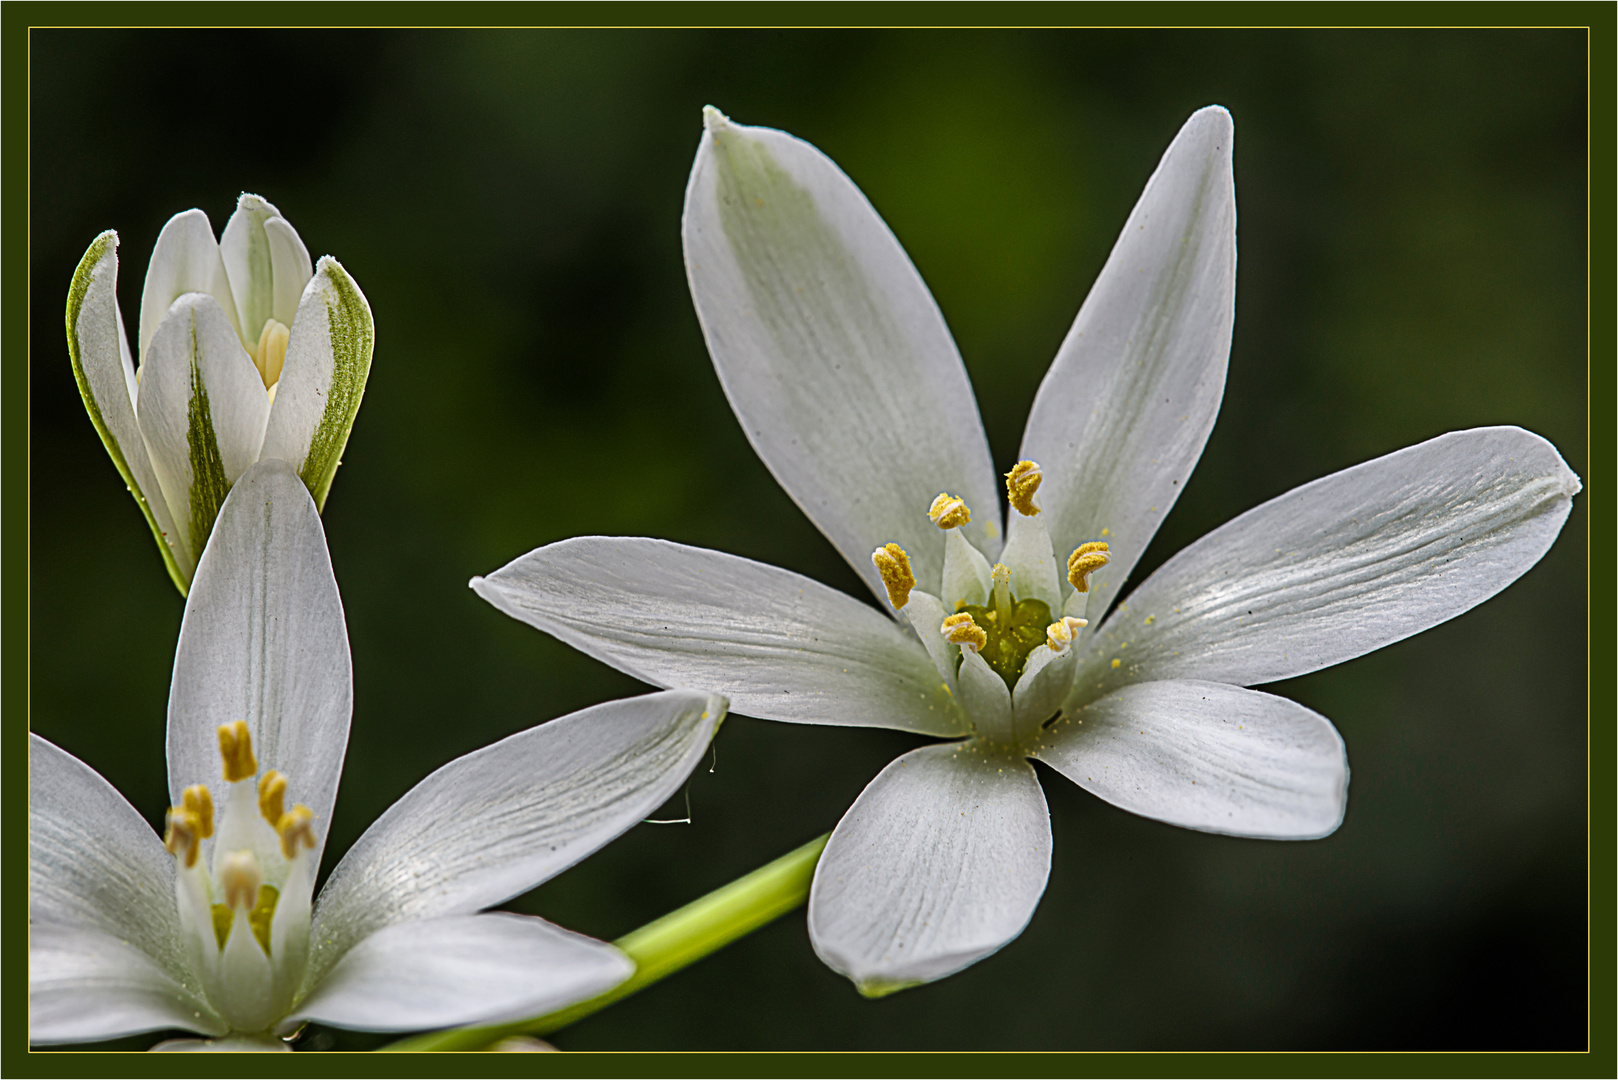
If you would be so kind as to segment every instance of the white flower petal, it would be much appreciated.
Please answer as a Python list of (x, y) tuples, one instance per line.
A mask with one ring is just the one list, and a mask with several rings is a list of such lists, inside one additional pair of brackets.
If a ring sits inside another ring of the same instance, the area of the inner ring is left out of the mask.
[(257, 371), (214, 300), (205, 294), (191, 293), (177, 300), (153, 338), (144, 366), (136, 416), (170, 513), (183, 532), (188, 549), (200, 557), (228, 489), (259, 456), (269, 412), (269, 400)]
[(1343, 741), (1327, 719), (1290, 700), (1221, 683), (1175, 680), (1130, 685), (1069, 714), (1056, 724), (1033, 755), (1108, 802), (1136, 814), (1201, 831), (1269, 839), (1311, 839), (1328, 835), (1340, 825), (1346, 806), (1348, 768)]
[[(318, 514), (306, 489), (284, 462), (269, 461), (252, 467), (230, 492), (196, 574), (181, 626), (169, 701), (167, 744), (171, 802), (179, 806), (183, 789), (192, 783), (220, 784), (221, 768), (216, 731), (220, 724), (246, 720), (260, 770), (278, 769), (288, 778), (287, 803), (309, 805), (321, 844), (328, 830), (347, 743), (352, 699), (352, 673), (343, 611)], [(310, 853), (318, 864), (320, 847)]]
[(116, 935), (93, 929), (36, 921), (29, 928), (29, 1040), (35, 1044), (59, 1044), (107, 1039), (144, 1031), (178, 1028), (209, 1034), (223, 1034), (227, 1027), (200, 997), (188, 991), (151, 956)]
[(336, 260), (324, 256), (303, 291), (292, 323), (288, 347), (263, 443), (262, 457), (289, 461), (302, 478), (322, 508), (363, 396), (373, 353), (374, 327), (368, 302), (356, 283)]
[(29, 876), (30, 918), (105, 933), (149, 954), (177, 980), (188, 979), (175, 904), (173, 860), (151, 827), (107, 781), (83, 762), (31, 732), (29, 738)]
[(219, 247), (229, 278), (245, 341), (257, 341), (265, 321), (272, 317), (290, 327), (301, 294), (312, 273), (310, 257), (300, 238), (272, 204), (256, 195), (243, 193), (221, 236)]
[(733, 711), (762, 718), (808, 723), (884, 727), (944, 736), (966, 733), (967, 726), (921, 645), (894, 622), (867, 605), (801, 575), (731, 555), (651, 539), (585, 537), (539, 548), (470, 585), (502, 611), (541, 629), (615, 667), (655, 685), (708, 688), (729, 697)]
[(1113, 562), (1093, 577), (1091, 611), (1104, 612), (1184, 486), (1210, 434), (1222, 396), (1234, 316), (1236, 219), (1232, 165), (1233, 125), (1225, 109), (1208, 106), (1188, 119), (1148, 182), (1038, 392), (1024, 436), (1020, 457), (1040, 462), (1045, 478), (1039, 493), (1059, 559), (1086, 541), (1107, 540)]
[(479, 910), (524, 892), (584, 858), (643, 819), (678, 789), (704, 754), (726, 710), (723, 697), (681, 689), (608, 703), (542, 724), (450, 762), (422, 781), (384, 813), (349, 851), (320, 895), (311, 936), (317, 950), (311, 964), (316, 980), (360, 940), (389, 924)]
[(965, 499), (974, 514), (968, 536), (991, 554), (1000, 547), (998, 492), (988, 449), (967, 374), (937, 306), (902, 248), (863, 195), (835, 164), (809, 144), (776, 130), (735, 125), (711, 108), (687, 189), (682, 229), (689, 284), (716, 370), (746, 435), (775, 477), (881, 599), (886, 593), (868, 557), (873, 548), (895, 541), (909, 554), (919, 581), (938, 582), (943, 562), (943, 539), (925, 515), (932, 498), (944, 490)]
[(156, 536), (172, 577), (184, 591), (196, 563), (163, 495), (136, 420), (135, 405), (138, 388), (116, 295), (118, 269), (116, 233), (108, 231), (96, 238), (75, 271), (67, 306), (68, 345), (75, 377), (92, 422)]
[(155, 244), (144, 282), (139, 323), (139, 345), (136, 358), (143, 366), (150, 343), (174, 301), (186, 293), (199, 292), (212, 296), (219, 304), (222, 312), (239, 340), (241, 326), (223, 260), (206, 214), (196, 208), (175, 215), (166, 223)]
[(537, 919), (503, 912), (398, 923), (374, 933), (352, 948), (288, 1019), (309, 1019), (340, 1027), (382, 1031), (416, 1030), (544, 1014), (604, 992), (633, 974), (634, 963), (612, 947)]
[(1031, 767), (1021, 759), (988, 753), (975, 741), (923, 747), (896, 759), (872, 781), (836, 827), (817, 866), (809, 902), (808, 927), (815, 950), (829, 966), (852, 979), (866, 995), (875, 995), (947, 976), (996, 951), (1019, 934), (1033, 914), (1049, 874), (1051, 839), (1045, 799)]
[(1453, 618), (1497, 593), (1536, 563), (1556, 539), (1581, 484), (1548, 442), (1519, 428), (1497, 427), (1450, 433), (1306, 484), (1239, 516), (1172, 557), (1107, 619), (1081, 661), (1075, 701), (1088, 699), (1127, 681), (1193, 677), (1249, 685), (1299, 675), (1351, 659)]

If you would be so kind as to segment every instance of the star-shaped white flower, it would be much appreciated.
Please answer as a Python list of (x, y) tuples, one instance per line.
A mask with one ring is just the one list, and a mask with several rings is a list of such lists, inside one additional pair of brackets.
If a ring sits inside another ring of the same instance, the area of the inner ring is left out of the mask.
[(279, 1048), (276, 1038), (306, 1020), (365, 1030), (414, 1030), (543, 1013), (596, 995), (630, 976), (634, 965), (614, 948), (531, 917), (482, 911), (551, 878), (641, 820), (677, 788), (702, 756), (725, 712), (724, 699), (706, 692), (672, 691), (597, 706), (524, 731), (442, 766), (399, 800), (348, 850), (311, 908), (311, 896), (347, 746), (353, 685), (344, 617), (315, 504), (290, 465), (272, 460), (249, 468), (226, 500), (186, 605), (171, 687), (167, 741), (171, 807), (164, 839), (92, 768), (36, 735), (30, 741), (30, 1040), (61, 1044), (175, 1027), (226, 1040), (220, 1046)]
[(153, 250), (142, 293), (136, 350), (130, 350), (117, 297), (117, 234), (109, 229), (91, 244), (74, 275), (67, 302), (67, 336), (74, 373), (93, 424), (148, 520), (175, 584), (185, 592), (224, 499), (237, 479), (260, 458), (289, 461), (322, 508), (363, 395), (375, 337), (370, 310), (360, 287), (329, 255), (314, 265), (299, 235), (274, 206), (256, 195), (243, 193), (218, 242), (201, 209), (176, 214), (164, 227)]
[(1555, 540), (1580, 484), (1548, 442), (1514, 427), (1454, 432), (1302, 486), (1240, 516), (1169, 560), (1088, 635), (1086, 611), (1102, 616), (1178, 495), (1205, 445), (1222, 396), (1234, 315), (1235, 223), (1231, 117), (1214, 106), (1192, 115), (1152, 176), (1041, 386), (1007, 488), (1011, 528), (1003, 534), (996, 478), (968, 379), (940, 313), (902, 248), (852, 182), (815, 148), (780, 131), (734, 125), (712, 109), (687, 190), (684, 233), (688, 279), (719, 377), (748, 437), (774, 475), (898, 618), (795, 574), (736, 557), (648, 539), (579, 538), (538, 549), (473, 585), (494, 605), (654, 685), (715, 687), (743, 714), (795, 722), (892, 727), (955, 740), (905, 753), (872, 781), (836, 828), (815, 873), (807, 923), (819, 956), (873, 995), (944, 976), (996, 951), (1025, 927), (1048, 880), (1051, 832), (1033, 757), (1118, 807), (1187, 828), (1252, 837), (1299, 839), (1329, 835), (1344, 816), (1348, 773), (1342, 740), (1326, 719), (1291, 701), (1245, 688), (1340, 663), (1450, 619), (1493, 595), (1533, 565)]

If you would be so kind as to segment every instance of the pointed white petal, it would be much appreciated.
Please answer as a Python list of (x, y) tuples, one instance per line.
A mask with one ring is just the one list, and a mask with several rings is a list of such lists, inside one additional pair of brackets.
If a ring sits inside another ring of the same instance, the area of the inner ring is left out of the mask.
[(966, 372), (938, 308), (904, 251), (862, 193), (836, 165), (812, 146), (780, 131), (735, 125), (710, 108), (687, 190), (682, 228), (688, 277), (697, 312), (722, 385), (749, 440), (776, 478), (881, 599), (886, 594), (868, 556), (875, 547), (895, 541), (909, 553), (919, 581), (938, 582), (945, 544), (925, 514), (934, 496), (944, 491), (965, 498), (974, 515), (967, 534), (985, 550), (997, 551), (1001, 542), (997, 490), (985, 436)]
[(979, 734), (1000, 744), (1008, 744), (1014, 741), (1012, 725), (1010, 692), (1002, 678), (994, 672), (976, 651), (970, 648), (961, 648), (961, 666), (958, 673), (959, 697), (961, 705)]
[(1501, 427), (1453, 432), (1303, 485), (1236, 518), (1172, 557), (1100, 627), (1082, 662), (1075, 692), (1091, 697), (1126, 682), (1171, 678), (1199, 678), (1248, 685), (1299, 675), (1351, 659), (1453, 618), (1499, 592), (1536, 563), (1556, 539), (1581, 484), (1548, 442), (1519, 428)]
[(263, 444), (262, 457), (287, 460), (300, 475), (322, 508), (363, 397), (374, 345), (374, 326), (368, 302), (354, 281), (334, 258), (322, 257), (317, 272), (304, 287), (291, 328), (287, 352)]
[(301, 294), (312, 273), (310, 257), (300, 238), (272, 204), (256, 195), (243, 193), (221, 236), (219, 246), (237, 308), (245, 341), (256, 341), (266, 320), (273, 317), (290, 327)]
[(311, 965), (316, 979), (361, 939), (388, 924), (445, 915), (470, 913), (518, 895), (571, 866), (645, 818), (680, 787), (703, 756), (725, 713), (724, 698), (703, 692), (675, 690), (607, 703), (542, 724), (450, 762), (422, 781), (383, 814), (345, 856), (320, 895), (312, 936), (317, 950)]
[(340, 1027), (382, 1031), (415, 1030), (540, 1015), (600, 994), (631, 976), (635, 965), (613, 947), (533, 918), (503, 912), (398, 923), (372, 934), (349, 951), (288, 1019), (309, 1019)]
[(585, 537), (538, 548), (485, 578), (472, 579), (472, 588), (497, 608), (654, 685), (709, 688), (730, 698), (733, 711), (762, 718), (807, 723), (887, 727), (945, 736), (964, 733), (967, 726), (920, 644), (893, 621), (868, 606), (806, 577), (739, 557), (652, 539)]
[(163, 495), (136, 420), (135, 405), (138, 389), (116, 294), (118, 265), (116, 233), (108, 231), (96, 238), (76, 269), (68, 298), (66, 318), (70, 356), (75, 377), (93, 424), (153, 531), (172, 577), (182, 592), (188, 587), (195, 561)]
[(240, 339), (241, 327), (226, 270), (207, 217), (201, 210), (193, 209), (176, 215), (165, 224), (154, 247), (144, 284), (140, 311), (138, 361), (144, 365), (150, 343), (174, 301), (184, 294), (198, 292), (212, 296), (218, 303), (228, 323)]
[(1020, 457), (1039, 462), (1046, 477), (1039, 493), (1059, 559), (1084, 542), (1108, 540), (1113, 562), (1094, 576), (1092, 610), (1104, 612), (1184, 486), (1211, 432), (1222, 396), (1234, 316), (1236, 218), (1232, 164), (1233, 124), (1225, 109), (1208, 106), (1185, 123), (1149, 181), (1038, 392), (1024, 436)]
[(1221, 683), (1174, 680), (1128, 686), (1064, 716), (1047, 734), (1034, 755), (1097, 796), (1127, 811), (1191, 829), (1257, 838), (1312, 839), (1330, 834), (1340, 825), (1346, 806), (1348, 767), (1342, 739), (1327, 719), (1290, 700)]
[(154, 336), (143, 370), (136, 416), (170, 513), (183, 531), (187, 549), (201, 556), (220, 506), (233, 483), (258, 457), (269, 412), (269, 400), (256, 369), (212, 298), (197, 292), (178, 299)]
[(1024, 760), (988, 753), (975, 741), (924, 747), (898, 758), (873, 780), (837, 826), (817, 866), (809, 902), (808, 925), (814, 949), (828, 965), (853, 980), (865, 994), (876, 995), (947, 976), (996, 951), (1020, 933), (1036, 907), (1049, 873), (1051, 839), (1045, 799), (1031, 767)]
[[(170, 800), (178, 806), (183, 788), (194, 783), (221, 783), (217, 727), (236, 720), (247, 721), (260, 772), (276, 768), (288, 777), (287, 804), (304, 803), (313, 811), (316, 836), (324, 843), (346, 748), (352, 700), (352, 673), (344, 617), (319, 517), (306, 489), (284, 462), (263, 462), (248, 471), (230, 493), (198, 570), (182, 621), (169, 700), (167, 740)], [(308, 854), (319, 862), (320, 847)]]
[(100, 1040), (144, 1031), (178, 1028), (210, 1034), (223, 1034), (227, 1027), (203, 1000), (186, 989), (151, 956), (116, 935), (93, 929), (36, 921), (29, 928), (29, 1040), (35, 1044), (57, 1044)]
[(188, 978), (175, 904), (173, 861), (152, 829), (107, 781), (78, 759), (36, 735), (29, 734), (29, 874), (30, 918), (106, 933), (150, 955), (177, 980)]

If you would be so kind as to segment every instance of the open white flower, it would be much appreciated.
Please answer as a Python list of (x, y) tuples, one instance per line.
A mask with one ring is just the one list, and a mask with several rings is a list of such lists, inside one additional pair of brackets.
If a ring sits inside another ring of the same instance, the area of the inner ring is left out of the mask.
[(1239, 836), (1293, 839), (1327, 836), (1343, 819), (1348, 773), (1342, 740), (1326, 719), (1291, 701), (1244, 688), (1342, 662), (1452, 618), (1496, 593), (1538, 561), (1557, 536), (1580, 484), (1547, 441), (1510, 426), (1452, 433), (1310, 483), (1243, 514), (1169, 560), (1090, 636), (1082, 632), (1086, 610), (1103, 615), (1200, 457), (1222, 396), (1234, 312), (1235, 222), (1231, 117), (1218, 107), (1192, 115), (1155, 171), (1039, 390), (1007, 488), (1012, 514), (1004, 544), (994, 471), (967, 376), (938, 309), (901, 247), (854, 184), (815, 148), (779, 131), (735, 125), (711, 110), (687, 191), (684, 232), (688, 276), (708, 345), (729, 399), (760, 458), (898, 619), (801, 576), (737, 557), (648, 539), (579, 538), (536, 550), (472, 585), (498, 607), (653, 685), (715, 687), (742, 713), (784, 721), (897, 728), (957, 740), (903, 754), (868, 786), (834, 831), (816, 871), (807, 922), (818, 955), (871, 995), (948, 975), (999, 949), (1025, 927), (1048, 880), (1051, 835), (1044, 797), (1028, 758), (1038, 758), (1111, 804), (1176, 825)]
[(223, 501), (239, 477), (260, 458), (288, 460), (322, 508), (363, 395), (375, 335), (367, 300), (344, 268), (328, 255), (313, 266), (303, 241), (273, 205), (255, 195), (243, 194), (217, 243), (206, 215), (196, 208), (176, 215), (164, 226), (153, 250), (142, 294), (136, 351), (130, 350), (117, 297), (117, 234), (109, 229), (93, 241), (74, 274), (67, 303), (66, 326), (72, 367), (90, 417), (154, 532), (170, 574), (184, 594)]
[(219, 1047), (285, 1048), (276, 1038), (306, 1020), (369, 1030), (413, 1030), (543, 1013), (600, 993), (631, 975), (634, 965), (615, 948), (528, 916), (481, 912), (556, 875), (641, 820), (677, 788), (702, 756), (725, 712), (724, 699), (706, 692), (670, 691), (597, 706), (524, 731), (440, 767), (391, 807), (344, 856), (311, 909), (311, 896), (347, 745), (353, 687), (344, 617), (315, 504), (289, 464), (271, 460), (248, 469), (226, 501), (186, 606), (171, 685), (167, 741), (171, 808), (164, 839), (93, 769), (36, 735), (30, 741), (30, 1040), (62, 1044), (172, 1027), (225, 1038)]

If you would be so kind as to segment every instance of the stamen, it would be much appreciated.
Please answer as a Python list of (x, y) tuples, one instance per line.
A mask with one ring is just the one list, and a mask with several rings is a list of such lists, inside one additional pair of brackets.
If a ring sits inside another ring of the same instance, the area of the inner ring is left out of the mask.
[(1024, 460), (1018, 462), (1006, 476), (1006, 485), (1009, 504), (1019, 513), (1027, 518), (1040, 514), (1040, 509), (1033, 499), (1042, 482), (1043, 476), (1040, 466), (1031, 460)]
[(165, 848), (173, 855), (184, 853), (184, 865), (188, 870), (196, 864), (202, 837), (202, 826), (193, 812), (183, 807), (172, 807), (168, 810), (164, 842)]
[(873, 551), (872, 560), (882, 579), (891, 603), (895, 609), (902, 609), (908, 604), (909, 594), (916, 584), (908, 555), (895, 543), (890, 543)]
[(253, 777), (258, 771), (256, 760), (253, 755), (249, 728), (245, 721), (239, 720), (218, 727), (217, 731), (225, 781), (235, 782)]
[(282, 855), (290, 861), (296, 854), (299, 841), (308, 849), (313, 849), (317, 843), (315, 834), (312, 828), (312, 812), (307, 806), (299, 804), (282, 816), (275, 828), (280, 838)]
[(1053, 651), (1059, 654), (1065, 652), (1072, 642), (1078, 629), (1087, 625), (1087, 620), (1073, 617), (1065, 617), (1059, 621), (1051, 624), (1047, 630), (1047, 645)]
[(195, 816), (200, 828), (199, 838), (206, 839), (213, 835), (214, 805), (208, 788), (200, 783), (187, 787), (182, 794), (182, 805), (185, 810)]
[(960, 612), (945, 618), (939, 630), (946, 640), (962, 646), (980, 650), (987, 642), (987, 633), (976, 624), (971, 614)]
[(259, 888), (263, 883), (263, 875), (256, 856), (249, 850), (229, 852), (225, 857), (219, 873), (220, 885), (226, 907), (232, 910), (251, 911), (258, 901)]
[(968, 524), (971, 519), (970, 511), (964, 501), (946, 493), (941, 493), (934, 500), (928, 512), (930, 519), (941, 529), (953, 529)]
[(258, 784), (259, 812), (272, 827), (277, 826), (284, 814), (284, 800), (287, 784), (283, 774), (275, 770), (270, 770), (261, 777)]
[(1068, 561), (1068, 580), (1077, 592), (1089, 592), (1089, 575), (1111, 561), (1107, 542), (1089, 542), (1080, 546), (1073, 552)]
[(992, 582), (992, 595), (995, 612), (1002, 623), (1008, 622), (1011, 616), (1010, 569), (1002, 563), (995, 563), (991, 570)]

